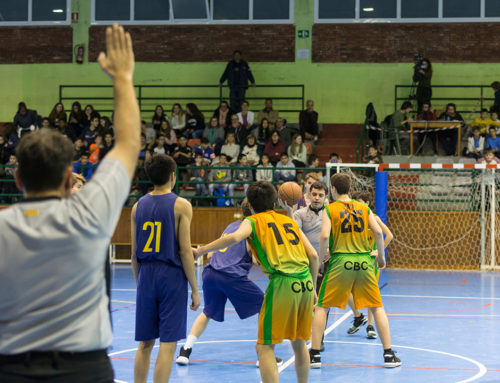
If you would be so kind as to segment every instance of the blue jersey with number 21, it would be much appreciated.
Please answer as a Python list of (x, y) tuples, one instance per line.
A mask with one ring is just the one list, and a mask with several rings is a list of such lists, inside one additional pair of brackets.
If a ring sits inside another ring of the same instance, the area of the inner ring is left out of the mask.
[(178, 196), (172, 193), (161, 195), (154, 195), (148, 194), (139, 199), (136, 210), (136, 244), (137, 242), (136, 256), (138, 262), (160, 261), (178, 267), (182, 267), (179, 254), (179, 246), (175, 228), (174, 204)]

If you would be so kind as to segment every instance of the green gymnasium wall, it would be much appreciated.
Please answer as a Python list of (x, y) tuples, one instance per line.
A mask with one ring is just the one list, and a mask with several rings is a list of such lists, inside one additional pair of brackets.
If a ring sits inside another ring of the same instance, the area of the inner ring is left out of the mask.
[[(354, 63), (316, 64), (309, 59), (296, 59), (295, 63), (249, 63), (258, 84), (305, 84), (306, 99), (314, 99), (322, 123), (361, 123), (364, 119), (364, 110), (367, 102), (373, 102), (380, 120), (394, 110), (394, 85), (399, 84), (410, 84), (412, 72), (412, 63), (373, 64), (365, 63)], [(16, 111), (18, 101), (25, 101), (29, 108), (35, 109), (44, 116), (48, 115), (58, 99), (60, 84), (110, 84), (109, 79), (101, 72), (96, 63), (85, 62), (84, 64), (36, 64), (0, 65), (0, 122), (11, 121)], [(222, 63), (136, 63), (135, 83), (144, 85), (175, 84), (216, 84), (226, 64)], [(433, 84), (490, 84), (494, 79), (499, 64), (438, 64), (434, 65)], [(88, 29), (90, 25), (90, 0), (72, 0), (72, 11), (80, 13), (80, 23), (73, 26), (73, 45), (83, 43), (88, 49)], [(313, 1), (303, 0), (295, 0), (295, 29), (308, 29), (312, 32), (313, 18)], [(296, 49), (312, 49), (311, 37), (307, 39), (296, 39)], [(250, 109), (258, 110), (261, 105), (255, 104)], [(435, 105), (439, 109), (445, 101)], [(251, 96), (254, 90), (250, 89), (247, 95)], [(166, 109), (170, 109), (171, 105), (165, 104)], [(67, 104), (65, 109), (70, 109), (71, 105)], [(144, 119), (149, 120), (151, 116), (147, 115)]]

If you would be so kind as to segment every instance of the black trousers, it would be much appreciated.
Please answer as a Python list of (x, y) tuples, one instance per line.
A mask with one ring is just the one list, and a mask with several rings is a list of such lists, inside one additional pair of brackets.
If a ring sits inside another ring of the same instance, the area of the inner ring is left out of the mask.
[(103, 383), (113, 383), (114, 379), (114, 373), (109, 359), (105, 350), (75, 353), (50, 351), (46, 352), (39, 352), (35, 351), (16, 355), (0, 355), (0, 383)]

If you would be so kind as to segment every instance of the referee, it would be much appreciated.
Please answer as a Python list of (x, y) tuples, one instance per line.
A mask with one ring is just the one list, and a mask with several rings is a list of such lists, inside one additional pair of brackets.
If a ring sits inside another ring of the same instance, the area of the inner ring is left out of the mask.
[(106, 30), (107, 53), (101, 53), (98, 59), (100, 66), (113, 80), (115, 99), (115, 146), (103, 160), (91, 180), (78, 193), (71, 195), (73, 150), (71, 141), (55, 131), (43, 130), (24, 135), (17, 149), (18, 165), (16, 172), (16, 184), (23, 192), (26, 200), (0, 212), (0, 332), (0, 382), (18, 383), (25, 382), (93, 382), (113, 382), (113, 371), (106, 352), (112, 338), (103, 268), (107, 247), (129, 192), (131, 179), (134, 173), (140, 147), (140, 116), (132, 81), (134, 59), (130, 36), (115, 24)]

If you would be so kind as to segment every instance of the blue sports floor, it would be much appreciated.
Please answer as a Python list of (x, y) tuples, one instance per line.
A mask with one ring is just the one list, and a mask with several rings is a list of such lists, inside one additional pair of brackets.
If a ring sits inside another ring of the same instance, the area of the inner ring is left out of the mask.
[[(351, 324), (352, 315), (340, 310), (331, 309), (325, 340), (326, 350), (322, 354), (323, 369), (310, 371), (309, 382), (440, 382), (500, 382), (500, 307), (500, 273), (478, 272), (439, 272), (384, 270), (380, 276), (380, 284), (385, 307), (389, 317), (393, 346), (404, 365), (396, 369), (383, 369), (382, 348), (378, 340), (367, 340), (365, 327), (352, 336), (345, 333)], [(225, 323), (210, 322), (207, 329), (193, 349), (190, 366), (184, 367), (174, 364), (170, 381), (190, 383), (231, 382), (260, 382), (259, 372), (255, 365), (256, 355), (254, 346), (257, 332), (257, 316), (241, 321), (228, 302)], [(134, 341), (135, 311), (135, 286), (130, 266), (114, 266), (112, 300), (114, 340), (109, 353), (113, 363), (117, 382), (133, 382), (133, 362), (137, 345)], [(276, 353), (286, 362), (280, 370), (280, 382), (296, 382), (291, 346), (286, 342), (276, 347)], [(250, 276), (264, 291), (268, 279), (255, 267)], [(197, 314), (188, 309), (188, 331)], [(150, 375), (151, 383), (156, 349), (152, 356)], [(197, 276), (200, 282), (202, 268), (198, 267)]]

